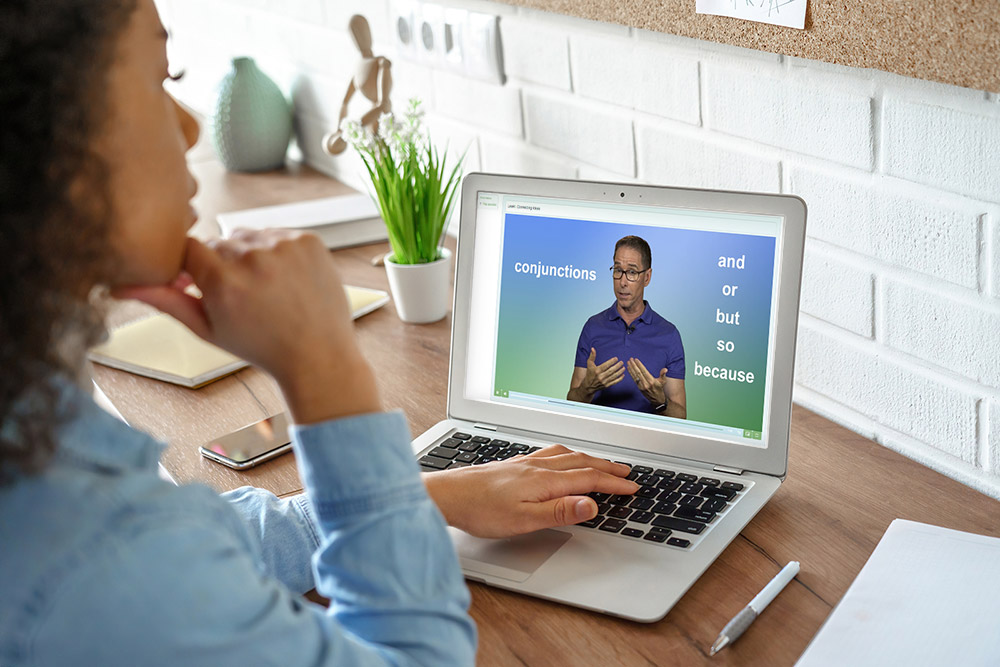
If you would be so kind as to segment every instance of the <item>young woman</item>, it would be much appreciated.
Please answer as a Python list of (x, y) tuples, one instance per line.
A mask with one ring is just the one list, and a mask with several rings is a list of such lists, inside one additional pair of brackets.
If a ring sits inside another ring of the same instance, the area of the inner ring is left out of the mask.
[[(500, 536), (589, 519), (597, 510), (586, 492), (632, 493), (622, 467), (555, 447), (509, 461), (428, 476), (426, 487), (416, 469), (403, 416), (381, 412), (373, 373), (359, 352), (339, 278), (326, 250), (316, 238), (267, 231), (207, 244), (186, 237), (196, 217), (189, 203), (197, 187), (186, 169), (185, 152), (197, 140), (197, 123), (163, 90), (166, 36), (151, 0), (5, 0), (0, 7), (0, 384), (0, 665), (82, 664), (471, 664), (477, 635), (466, 611), (469, 599), (442, 519), (479, 535)], [(294, 421), (294, 444), (307, 495), (286, 501), (247, 487), (220, 497), (203, 487), (171, 487), (156, 476), (160, 444), (107, 416), (91, 402), (83, 361), (86, 348), (102, 335), (102, 323), (95, 293), (109, 290), (117, 296), (142, 299), (174, 315), (202, 336), (270, 372), (279, 383)], [(333, 600), (329, 610), (310, 604), (299, 595), (313, 588)], [(204, 296), (195, 300), (183, 290), (193, 282)]]

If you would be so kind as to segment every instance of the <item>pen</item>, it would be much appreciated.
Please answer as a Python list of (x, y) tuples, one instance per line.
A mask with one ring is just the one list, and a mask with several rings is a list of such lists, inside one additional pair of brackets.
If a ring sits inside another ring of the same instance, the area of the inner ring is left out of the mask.
[(796, 561), (791, 561), (751, 600), (747, 606), (743, 609), (727, 623), (712, 646), (709, 655), (713, 656), (719, 651), (740, 637), (755, 619), (794, 577), (799, 571), (800, 564)]

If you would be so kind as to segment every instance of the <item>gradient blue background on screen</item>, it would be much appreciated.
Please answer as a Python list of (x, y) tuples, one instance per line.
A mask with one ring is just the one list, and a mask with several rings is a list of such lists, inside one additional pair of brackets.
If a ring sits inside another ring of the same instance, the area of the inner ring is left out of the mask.
[[(570, 386), (579, 334), (587, 319), (615, 303), (611, 273), (615, 241), (630, 233), (642, 237), (651, 245), (653, 276), (643, 295), (650, 307), (678, 328), (684, 345), (686, 368), (687, 419), (761, 432), (764, 401), (764, 386), (776, 239), (770, 237), (506, 214), (504, 231), (497, 352), (494, 389), (564, 399)], [(514, 271), (520, 261), (596, 272), (597, 280), (537, 276)], [(752, 372), (755, 380), (750, 384), (694, 375), (696, 364)], [(740, 258), (745, 255), (745, 269), (719, 268), (720, 256)], [(739, 325), (718, 324), (718, 308), (725, 313), (739, 313)], [(734, 352), (718, 351), (718, 340), (733, 342)], [(723, 296), (723, 285), (738, 286), (733, 296)], [(597, 363), (609, 358), (597, 349)], [(661, 369), (648, 369), (656, 376)], [(623, 382), (633, 382), (627, 373)]]

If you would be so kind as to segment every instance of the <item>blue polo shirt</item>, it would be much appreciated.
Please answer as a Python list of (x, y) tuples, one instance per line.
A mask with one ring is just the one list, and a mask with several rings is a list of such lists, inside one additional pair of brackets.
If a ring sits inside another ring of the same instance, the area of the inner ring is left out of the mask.
[[(661, 369), (667, 368), (667, 377), (685, 379), (685, 364), (683, 346), (679, 332), (675, 326), (651, 309), (648, 302), (644, 300), (644, 312), (628, 328), (619, 314), (615, 303), (608, 309), (589, 318), (582, 330), (578, 342), (575, 367), (586, 368), (591, 347), (597, 351), (595, 363), (599, 365), (614, 356), (624, 362), (633, 357), (638, 358), (654, 378), (659, 376)], [(591, 403), (641, 412), (652, 413), (655, 407), (641, 392), (626, 369), (624, 379), (611, 387), (597, 391)]]

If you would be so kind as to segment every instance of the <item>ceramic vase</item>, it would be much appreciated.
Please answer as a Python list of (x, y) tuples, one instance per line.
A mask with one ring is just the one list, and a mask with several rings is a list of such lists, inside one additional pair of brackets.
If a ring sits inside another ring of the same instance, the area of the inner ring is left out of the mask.
[(392, 253), (385, 258), (385, 266), (392, 295), (398, 315), (402, 321), (410, 323), (429, 323), (439, 321), (446, 316), (451, 299), (449, 282), (452, 274), (450, 249), (440, 248), (441, 258), (430, 263), (407, 265), (394, 263)]
[(251, 58), (242, 57), (232, 60), (232, 68), (220, 83), (218, 98), (212, 121), (211, 139), (220, 160), (228, 170), (247, 172), (265, 171), (282, 167), (293, 129), (292, 110), (278, 86), (262, 71)]

